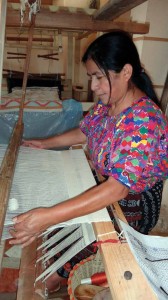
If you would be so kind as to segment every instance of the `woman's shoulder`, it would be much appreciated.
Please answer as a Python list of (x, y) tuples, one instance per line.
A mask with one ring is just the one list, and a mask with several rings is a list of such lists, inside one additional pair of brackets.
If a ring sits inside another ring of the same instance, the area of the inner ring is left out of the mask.
[(150, 98), (146, 97), (143, 97), (138, 100), (130, 107), (125, 110), (120, 118), (120, 122), (118, 122), (119, 126), (130, 126), (133, 128), (136, 126), (141, 127), (143, 126), (153, 128), (153, 130), (158, 126), (166, 131), (168, 130), (168, 122), (164, 114), (161, 110)]
[(158, 105), (156, 104), (155, 103), (153, 100), (146, 96), (142, 97), (136, 101), (135, 102), (133, 106), (131, 107), (134, 109), (139, 108), (137, 109), (141, 109), (141, 108), (145, 111), (156, 111), (160, 110), (161, 111)]
[(154, 119), (158, 119), (158, 118), (166, 120), (165, 116), (161, 109), (160, 108), (153, 100), (146, 96), (141, 98), (137, 101), (134, 104), (131, 108), (130, 112), (134, 113), (136, 115), (149, 117)]

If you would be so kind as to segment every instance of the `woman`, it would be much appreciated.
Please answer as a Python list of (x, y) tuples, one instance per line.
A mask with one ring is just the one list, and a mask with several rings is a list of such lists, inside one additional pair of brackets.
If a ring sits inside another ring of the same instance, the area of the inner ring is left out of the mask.
[(90, 158), (96, 170), (107, 179), (101, 184), (79, 195), (51, 208), (38, 208), (16, 217), (15, 222), (12, 244), (21, 244), (25, 246), (31, 243), (41, 231), (55, 224), (96, 211), (118, 201), (129, 224), (141, 233), (147, 234), (157, 224), (161, 203), (163, 181), (168, 175), (168, 124), (158, 105), (158, 99), (153, 89), (151, 81), (141, 65), (137, 50), (131, 38), (125, 31), (113, 31), (97, 38), (87, 49), (82, 60), (86, 67), (87, 73), (91, 80), (91, 88), (100, 100), (81, 122), (79, 127), (61, 135), (45, 139), (24, 141), (25, 146), (49, 149), (87, 142)]

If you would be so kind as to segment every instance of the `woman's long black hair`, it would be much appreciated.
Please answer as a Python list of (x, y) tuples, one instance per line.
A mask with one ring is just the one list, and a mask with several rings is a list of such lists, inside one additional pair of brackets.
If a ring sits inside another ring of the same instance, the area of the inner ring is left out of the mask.
[(135, 86), (139, 88), (142, 91), (159, 106), (159, 101), (157, 96), (154, 90), (152, 82), (149, 76), (142, 67), (137, 49), (131, 37), (127, 32), (119, 30), (115, 30), (108, 33), (102, 35), (92, 42), (87, 49), (82, 58), (82, 62), (85, 63), (88, 59), (92, 59), (100, 69), (104, 72), (108, 79), (111, 89), (111, 85), (109, 75), (109, 71), (111, 70), (118, 73), (122, 70), (125, 64), (130, 64), (133, 69), (131, 80)]

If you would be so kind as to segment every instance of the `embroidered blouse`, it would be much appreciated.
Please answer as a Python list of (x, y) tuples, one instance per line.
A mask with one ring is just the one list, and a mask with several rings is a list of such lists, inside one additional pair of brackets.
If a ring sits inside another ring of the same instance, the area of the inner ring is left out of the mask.
[(131, 106), (126, 109), (116, 116), (108, 116), (109, 106), (106, 106), (100, 101), (95, 105), (80, 123), (80, 128), (87, 137), (87, 143), (91, 159), (95, 168), (104, 176), (111, 176), (126, 186), (132, 191), (139, 193), (152, 187), (157, 181), (162, 180), (168, 177), (168, 123), (165, 116), (155, 103), (147, 97), (143, 97), (137, 101)]

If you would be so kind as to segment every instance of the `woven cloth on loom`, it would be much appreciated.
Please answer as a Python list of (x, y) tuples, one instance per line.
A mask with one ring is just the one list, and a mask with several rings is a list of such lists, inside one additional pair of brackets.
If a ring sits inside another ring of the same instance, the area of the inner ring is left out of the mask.
[[(77, 195), (90, 188), (96, 184), (83, 150), (73, 150), (57, 151), (37, 149), (33, 149), (25, 147), (20, 147), (19, 153), (14, 176), (10, 195), (10, 199), (17, 199), (19, 206), (16, 211), (12, 212), (8, 210), (5, 222), (5, 228), (7, 228), (13, 224), (12, 219), (13, 216), (39, 206), (44, 207), (53, 205), (66, 200)], [(87, 223), (105, 221), (111, 221), (106, 208), (83, 217), (79, 217), (57, 225), (56, 227), (62, 227), (78, 223)], [(2, 146), (0, 148), (0, 155), (1, 161), (6, 149)], [(4, 234), (4, 238), (9, 238), (9, 235)]]
[[(35, 88), (27, 88), (26, 93), (26, 95), (24, 103), (24, 107), (25, 111), (32, 110), (30, 109), (45, 110), (53, 110), (62, 111), (62, 103), (58, 95), (58, 89), (56, 88), (51, 87), (51, 88), (47, 87), (43, 87), (39, 88), (33, 87)], [(1, 97), (1, 101), (0, 110), (9, 111), (14, 110), (18, 110), (22, 96), (22, 90), (18, 88), (14, 88), (12, 92), (8, 94)]]

